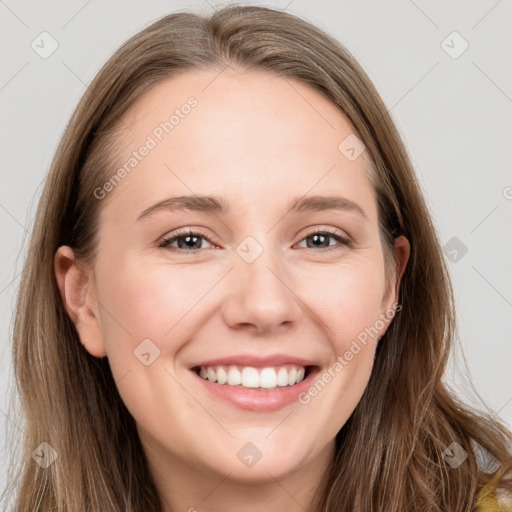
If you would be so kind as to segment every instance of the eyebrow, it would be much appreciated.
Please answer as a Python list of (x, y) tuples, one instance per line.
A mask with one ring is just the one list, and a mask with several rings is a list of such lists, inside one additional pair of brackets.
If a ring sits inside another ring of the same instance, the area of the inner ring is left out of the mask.
[[(188, 195), (176, 197), (168, 198), (153, 205), (144, 210), (137, 218), (138, 221), (159, 211), (180, 211), (187, 210), (218, 214), (227, 215), (231, 212), (231, 207), (223, 198), (216, 196), (211, 196)], [(337, 210), (356, 212), (367, 220), (369, 219), (363, 208), (353, 201), (340, 196), (329, 196), (316, 195), (312, 196), (305, 196), (292, 200), (285, 214), (297, 212), (312, 211)]]

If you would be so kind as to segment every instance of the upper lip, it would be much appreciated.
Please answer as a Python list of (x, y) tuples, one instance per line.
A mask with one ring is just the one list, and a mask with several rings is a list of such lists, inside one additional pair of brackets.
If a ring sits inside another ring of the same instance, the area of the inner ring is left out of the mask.
[(279, 366), (287, 364), (291, 364), (304, 367), (311, 366), (316, 366), (313, 361), (285, 354), (278, 354), (261, 357), (260, 355), (259, 357), (243, 354), (213, 359), (200, 361), (189, 366), (189, 370), (201, 366), (218, 366), (222, 365), (227, 366), (231, 365), (257, 367), (259, 368)]

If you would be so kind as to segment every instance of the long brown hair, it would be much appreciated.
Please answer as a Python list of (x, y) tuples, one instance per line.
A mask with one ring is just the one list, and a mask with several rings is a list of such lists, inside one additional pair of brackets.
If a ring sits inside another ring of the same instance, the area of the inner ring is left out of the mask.
[[(161, 511), (160, 499), (151, 477), (133, 419), (120, 398), (107, 358), (94, 358), (82, 347), (76, 330), (62, 303), (54, 272), (53, 259), (59, 245), (70, 245), (84, 263), (95, 260), (100, 205), (93, 192), (110, 178), (120, 118), (137, 99), (158, 81), (195, 68), (221, 70), (230, 64), (242, 69), (263, 70), (305, 83), (327, 97), (353, 124), (370, 157), (369, 173), (377, 195), (381, 235), (388, 255), (395, 237), (403, 233), (411, 243), (411, 255), (399, 289), (402, 308), (379, 343), (370, 381), (358, 406), (336, 437), (336, 457), (325, 473), (324, 485), (318, 492), (314, 510), (325, 512), (384, 512), (425, 511), (462, 512), (474, 510), (478, 494), (490, 479), (511, 490), (512, 484), (501, 477), (512, 469), (511, 434), (493, 415), (477, 411), (462, 403), (442, 380), (452, 344), (457, 338), (452, 288), (437, 234), (403, 143), (384, 104), (364, 70), (338, 41), (292, 14), (262, 7), (232, 5), (205, 17), (184, 11), (164, 16), (128, 40), (102, 68), (83, 95), (65, 131), (53, 161), (39, 203), (18, 296), (14, 326), (13, 359), (23, 427), (23, 445), (18, 472), (7, 491), (16, 491), (15, 511), (120, 512)], [(475, 442), (496, 459), (497, 467), (488, 474), (479, 470), (474, 450)], [(446, 463), (442, 453), (453, 443), (469, 454), (466, 460), (455, 469)], [(34, 461), (33, 452), (38, 449), (48, 461), (57, 454), (57, 459), (45, 468)]]

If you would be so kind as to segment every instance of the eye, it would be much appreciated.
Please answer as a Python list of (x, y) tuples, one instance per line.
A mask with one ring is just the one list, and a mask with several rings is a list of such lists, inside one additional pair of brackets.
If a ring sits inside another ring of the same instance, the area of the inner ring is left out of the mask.
[[(351, 242), (346, 236), (344, 236), (338, 232), (324, 229), (325, 230), (319, 230), (308, 233), (302, 240), (305, 240), (307, 248), (325, 249), (328, 250), (339, 249), (341, 243), (341, 246), (350, 246)], [(338, 246), (335, 244), (329, 244), (329, 239), (334, 240), (338, 242)], [(311, 239), (311, 243), (306, 242)]]
[[(188, 230), (176, 233), (169, 237), (163, 239), (159, 244), (159, 248), (167, 248), (172, 250), (193, 253), (199, 252), (203, 247), (202, 241), (205, 240), (209, 242), (208, 236), (199, 231), (194, 231)], [(306, 235), (301, 241), (306, 241), (306, 248), (329, 250), (338, 249), (342, 246), (350, 246), (351, 242), (350, 239), (342, 235), (338, 232), (325, 229), (311, 232)], [(337, 241), (338, 245), (329, 243), (329, 239)], [(177, 246), (171, 245), (177, 242)], [(311, 243), (307, 242), (311, 239)]]
[[(208, 237), (204, 234), (197, 231), (188, 230), (186, 231), (177, 233), (170, 237), (163, 239), (159, 244), (159, 248), (169, 248), (172, 250), (181, 250), (184, 252), (194, 253), (203, 248), (202, 247), (201, 240), (208, 240)], [(178, 246), (172, 246), (173, 242), (177, 242)]]

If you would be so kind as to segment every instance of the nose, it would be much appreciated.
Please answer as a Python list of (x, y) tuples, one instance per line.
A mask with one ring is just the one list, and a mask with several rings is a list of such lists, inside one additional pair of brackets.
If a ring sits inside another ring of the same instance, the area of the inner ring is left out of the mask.
[(248, 263), (241, 258), (235, 262), (235, 268), (230, 272), (229, 290), (229, 294), (223, 305), (223, 314), (224, 320), (231, 328), (251, 330), (259, 334), (275, 333), (281, 330), (294, 328), (303, 313), (303, 306), (293, 282), (290, 272), (286, 268), (277, 252), (273, 253), (269, 250), (265, 250), (254, 262)]

